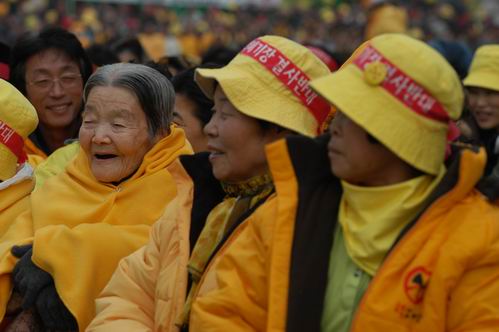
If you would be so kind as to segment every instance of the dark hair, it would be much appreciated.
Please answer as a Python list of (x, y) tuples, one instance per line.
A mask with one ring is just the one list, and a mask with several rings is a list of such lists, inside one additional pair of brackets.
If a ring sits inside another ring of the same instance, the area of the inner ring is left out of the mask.
[(214, 45), (207, 50), (202, 57), (201, 63), (204, 64), (211, 63), (221, 65), (223, 66), (228, 64), (239, 52), (237, 49), (224, 46), (220, 45)]
[(105, 86), (120, 87), (128, 90), (136, 96), (147, 118), (149, 133), (152, 138), (158, 134), (163, 135), (169, 133), (169, 127), (172, 121), (175, 95), (172, 85), (166, 77), (156, 70), (145, 65), (128, 63), (117, 63), (100, 67), (96, 71), (89, 79), (84, 89), (84, 102), (87, 101), (89, 93), (94, 87)]
[(160, 62), (155, 62), (151, 60), (144, 63), (144, 65), (145, 65), (156, 70), (162, 74), (164, 76), (171, 82), (173, 76), (168, 67), (164, 64)]
[(172, 82), (176, 93), (184, 95), (190, 100), (195, 103), (196, 107), (195, 112), (195, 116), (201, 121), (203, 128), (210, 120), (212, 115), (213, 101), (206, 97), (195, 81), (194, 78), (196, 68), (192, 68), (180, 73), (173, 77)]
[(0, 41), (0, 63), (3, 63), (8, 64), (10, 56), (10, 47), (5, 43)]
[(50, 27), (43, 30), (37, 35), (25, 34), (18, 39), (12, 48), (10, 60), (10, 71), (11, 69), (10, 81), (16, 88), (24, 94), (26, 94), (26, 83), (25, 79), (26, 69), (26, 63), (30, 57), (48, 49), (57, 49), (67, 54), (69, 58), (77, 63), (79, 67), (84, 85), (92, 73), (92, 65), (86, 53), (81, 44), (75, 35), (61, 28), (54, 27)]
[(118, 57), (120, 53), (125, 51), (129, 51), (136, 55), (137, 59), (138, 59), (139, 63), (143, 63), (145, 59), (145, 54), (144, 50), (142, 46), (137, 38), (127, 38), (117, 41), (111, 48)]
[(119, 60), (115, 53), (106, 45), (94, 44), (86, 49), (87, 54), (92, 63), (98, 67), (105, 65), (119, 62)]

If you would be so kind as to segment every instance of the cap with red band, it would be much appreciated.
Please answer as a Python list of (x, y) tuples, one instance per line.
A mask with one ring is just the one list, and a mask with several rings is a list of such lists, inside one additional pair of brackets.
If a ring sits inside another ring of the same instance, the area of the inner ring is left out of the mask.
[(16, 88), (6, 81), (0, 79), (0, 105), (3, 105), (0, 109), (0, 181), (4, 181), (15, 175), (18, 164), (26, 163), (27, 157), (23, 149), (25, 139), (34, 131), (38, 124), (38, 119), (36, 111), (29, 101)]
[(18, 163), (23, 163), (27, 160), (27, 156), (23, 149), (24, 147), (24, 139), (5, 123), (0, 120), (0, 144), (4, 145), (17, 157)]
[(212, 99), (217, 82), (233, 105), (242, 113), (252, 117), (270, 122), (304, 135), (313, 137), (321, 132), (331, 112), (331, 108), (329, 104), (309, 87), (309, 81), (326, 75), (330, 72), (326, 65), (307, 48), (288, 39), (276, 36), (264, 36), (251, 41), (226, 67), (215, 69), (196, 69), (196, 81), (202, 90), (208, 96)]
[(456, 138), (456, 131), (452, 120), (458, 119), (462, 110), (464, 95), (459, 78), (447, 61), (436, 51), (424, 43), (403, 34), (386, 34), (374, 38), (361, 46), (340, 70), (326, 77), (311, 82), (312, 88), (408, 164), (426, 173), (436, 175), (441, 171), (447, 148), (447, 138)]
[(378, 85), (383, 88), (394, 97), (413, 111), (428, 118), (443, 122), (449, 122), (449, 117), (443, 106), (423, 87), (417, 83), (410, 77), (392, 63), (373, 47), (369, 44), (365, 49), (353, 62), (358, 68), (365, 72), (365, 79), (369, 84)]
[(241, 52), (241, 54), (248, 56), (259, 62), (263, 66), (289, 89), (310, 111), (317, 120), (318, 123), (323, 123), (327, 118), (330, 111), (330, 107), (326, 101), (315, 93), (309, 86), (309, 77), (296, 65), (288, 58), (277, 49), (273, 47), (259, 38), (257, 38), (248, 44)]

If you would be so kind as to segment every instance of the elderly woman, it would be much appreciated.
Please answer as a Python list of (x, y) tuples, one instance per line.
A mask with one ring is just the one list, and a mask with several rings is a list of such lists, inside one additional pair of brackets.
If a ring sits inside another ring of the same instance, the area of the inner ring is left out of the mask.
[(192, 307), (190, 331), (374, 331), (462, 331), (495, 330), (499, 324), (499, 212), (474, 187), (482, 174), (485, 163), (485, 151), (464, 149), (451, 156), (448, 168), (444, 163), (449, 125), (461, 115), (463, 94), (459, 78), (449, 64), (434, 50), (424, 43), (403, 35), (387, 34), (372, 39), (354, 54), (350, 62), (337, 72), (311, 82), (311, 87), (339, 110), (330, 128), (330, 135), (313, 140), (301, 137), (292, 137), (269, 145), (266, 151), (277, 194), (275, 206), (266, 204), (261, 207), (264, 217), (252, 220), (239, 234), (239, 241), (223, 247), (219, 259), (213, 259), (205, 272), (204, 283), (213, 285), (212, 289), (197, 298)]
[[(116, 64), (99, 68), (87, 82), (84, 92), (85, 107), (79, 136), (81, 147), (79, 153), (63, 172), (47, 180), (44, 186), (32, 194), (30, 210), (17, 218), (0, 242), (0, 313), (3, 318), (12, 287), (23, 297), (23, 309), (36, 308), (45, 328), (53, 330), (84, 330), (94, 315), (94, 300), (108, 280), (120, 259), (143, 245), (147, 240), (151, 224), (159, 218), (164, 208), (177, 194), (176, 184), (187, 181), (177, 164), (179, 155), (192, 153), (182, 131), (171, 125), (174, 101), (173, 88), (167, 79), (153, 69), (136, 64)], [(13, 246), (28, 241), (32, 246)], [(11, 247), (13, 256), (20, 258), (17, 262), (10, 253)]]
[(245, 228), (248, 220), (259, 214), (259, 206), (275, 198), (272, 179), (269, 174), (264, 151), (264, 145), (292, 133), (315, 136), (321, 129), (329, 114), (330, 108), (327, 103), (308, 89), (308, 80), (326, 75), (330, 71), (310, 50), (285, 38), (273, 36), (265, 36), (252, 41), (227, 66), (217, 69), (197, 69), (196, 79), (204, 93), (214, 101), (213, 115), (203, 130), (208, 138), (208, 148), (209, 152), (181, 158), (184, 167), (194, 181), (194, 191), (179, 191), (177, 198), (167, 209), (161, 220), (154, 227), (152, 237), (146, 246), (123, 260), (109, 283), (97, 301), (97, 316), (90, 326), (88, 331), (178, 331), (181, 325), (187, 326), (191, 302), (198, 292), (198, 284), (210, 259), (224, 243), (237, 242), (239, 233)]

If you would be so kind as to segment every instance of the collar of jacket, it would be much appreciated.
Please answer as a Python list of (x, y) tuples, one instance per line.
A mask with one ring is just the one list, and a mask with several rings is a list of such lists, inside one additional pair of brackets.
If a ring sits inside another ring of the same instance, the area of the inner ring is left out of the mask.
[[(285, 321), (286, 331), (319, 331), (328, 271), (329, 259), (342, 191), (339, 179), (332, 175), (327, 154), (327, 145), (330, 135), (324, 135), (315, 139), (297, 136), (290, 137), (267, 146), (267, 154), (278, 197), (298, 196), (294, 209), (295, 221), (291, 229), (292, 235), (291, 260), (289, 264), (289, 273), (286, 317), (282, 317)], [(472, 191), (483, 173), (486, 158), (484, 150), (461, 149), (457, 152), (448, 167), (448, 171), (441, 182), (427, 200), (424, 211), (430, 208), (434, 201), (445, 195), (447, 202), (439, 207), (443, 212)], [(402, 231), (399, 239), (418, 221), (419, 216)]]

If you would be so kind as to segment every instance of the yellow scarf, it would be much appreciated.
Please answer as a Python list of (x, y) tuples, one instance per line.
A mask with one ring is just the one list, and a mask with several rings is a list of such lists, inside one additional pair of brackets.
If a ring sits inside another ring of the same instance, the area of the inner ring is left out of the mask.
[(10, 294), (10, 274), (15, 263), (9, 251), (12, 243), (25, 242), (26, 237), (33, 237), (34, 248), (33, 262), (53, 276), (59, 294), (68, 308), (77, 319), (80, 330), (84, 330), (94, 315), (94, 300), (108, 281), (121, 258), (131, 253), (146, 243), (150, 227), (161, 215), (165, 207), (176, 195), (176, 181), (191, 181), (182, 175), (177, 156), (193, 153), (181, 129), (173, 128), (171, 133), (156, 144), (144, 157), (142, 164), (132, 177), (117, 186), (96, 181), (89, 167), (86, 155), (82, 149), (63, 172), (47, 180), (42, 188), (31, 195), (31, 210), (17, 218), (15, 224), (10, 228), (16, 228), (16, 233), (0, 240), (0, 318), (5, 314), (5, 306)]
[(190, 310), (199, 282), (203, 274), (209, 259), (213, 254), (217, 247), (232, 226), (245, 212), (249, 210), (262, 199), (268, 196), (273, 191), (273, 184), (271, 176), (267, 174), (254, 177), (242, 183), (234, 184), (222, 183), (223, 187), (228, 196), (211, 211), (208, 216), (204, 227), (193, 249), (188, 265), (188, 269), (192, 279), (192, 284), (181, 316), (177, 321), (177, 325), (188, 324)]
[(339, 220), (343, 230), (347, 252), (354, 262), (371, 276), (375, 274), (395, 240), (406, 225), (410, 222), (422, 211), (425, 201), (438, 184), (445, 173), (445, 169), (444, 166), (437, 177), (426, 175), (393, 185), (377, 187), (366, 187), (356, 186), (342, 181), (343, 193), (340, 205)]

